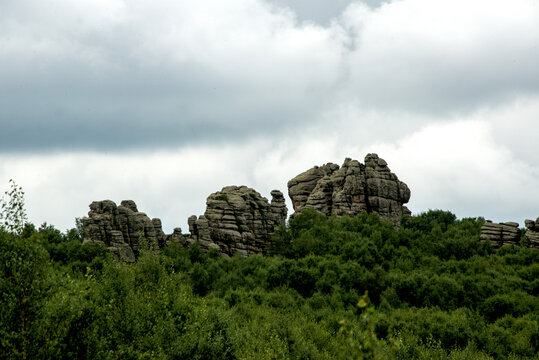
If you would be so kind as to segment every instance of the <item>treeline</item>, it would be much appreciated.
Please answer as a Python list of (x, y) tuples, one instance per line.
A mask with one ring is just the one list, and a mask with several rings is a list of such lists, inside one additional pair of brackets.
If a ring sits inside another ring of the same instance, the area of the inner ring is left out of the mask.
[(204, 253), (197, 247), (168, 246), (157, 253), (144, 249), (135, 264), (123, 264), (115, 261), (104, 247), (96, 244), (82, 244), (80, 227), (64, 233), (46, 224), (38, 229), (28, 224), (20, 234), (0, 230), (0, 356), (4, 359), (367, 359), (476, 359), (539, 358), (539, 251), (516, 246), (507, 246), (494, 253), (489, 244), (478, 241), (482, 218), (457, 220), (450, 212), (433, 211), (405, 218), (399, 231), (376, 215), (361, 214), (355, 217), (326, 217), (307, 210), (276, 231), (270, 255), (226, 258), (215, 251)]

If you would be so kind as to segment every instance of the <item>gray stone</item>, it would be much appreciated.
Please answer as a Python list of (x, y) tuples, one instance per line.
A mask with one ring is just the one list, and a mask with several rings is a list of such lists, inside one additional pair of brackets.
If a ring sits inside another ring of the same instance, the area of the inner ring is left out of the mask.
[(505, 245), (518, 245), (520, 241), (520, 233), (519, 224), (515, 222), (494, 223), (488, 220), (484, 224), (481, 229), (480, 240), (483, 241), (489, 241), (494, 249), (498, 249)]
[(206, 201), (207, 207), (205, 213), (199, 217), (193, 216), (189, 217), (188, 222), (192, 240), (206, 250), (215, 249), (228, 256), (239, 254), (243, 256), (266, 252), (270, 244), (272, 235), (278, 226), (285, 223), (287, 215), (287, 210), (283, 194), (278, 189), (271, 192), (272, 198), (271, 203), (256, 191), (245, 186), (226, 186), (221, 191), (211, 194)]
[(400, 222), (403, 214), (410, 214), (410, 212), (403, 204), (408, 202), (410, 197), (410, 191), (407, 185), (399, 179), (388, 167), (386, 161), (380, 158), (375, 154), (368, 154), (365, 158), (365, 164), (361, 164), (359, 161), (346, 158), (342, 166), (331, 163), (315, 167), (300, 174), (288, 182), (288, 191), (293, 204), (295, 214), (299, 213), (306, 208), (312, 208), (326, 215), (347, 215), (354, 216), (363, 211), (370, 213), (377, 212), (381, 218), (391, 221), (396, 227), (400, 227)]
[(83, 218), (84, 234), (84, 242), (94, 242), (103, 243), (120, 260), (130, 262), (135, 261), (135, 253), (138, 251), (142, 241), (146, 241), (151, 247), (159, 248), (165, 245), (166, 237), (162, 229), (161, 221), (157, 219), (152, 220), (144, 213), (137, 211), (137, 207), (134, 201), (130, 200), (124, 200), (119, 207), (112, 200), (105, 200), (103, 201), (95, 201), (90, 204), (90, 210), (87, 217)]
[(536, 221), (530, 220), (525, 220), (525, 223), (527, 230), (525, 235), (528, 247), (536, 249), (539, 249), (539, 217)]
[(134, 212), (138, 212), (138, 210), (136, 204), (133, 200), (125, 200), (121, 201), (121, 206), (123, 206), (129, 209)]
[(182, 229), (178, 227), (173, 229), (173, 233), (169, 235), (166, 235), (165, 245), (175, 244), (179, 244), (183, 246), (188, 247), (192, 242), (188, 237), (182, 233)]

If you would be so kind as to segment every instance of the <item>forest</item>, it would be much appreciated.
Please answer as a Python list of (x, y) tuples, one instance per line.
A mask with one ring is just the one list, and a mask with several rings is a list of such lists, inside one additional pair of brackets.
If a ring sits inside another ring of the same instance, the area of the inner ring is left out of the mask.
[(216, 251), (203, 252), (196, 246), (170, 245), (158, 252), (147, 246), (140, 251), (135, 264), (117, 262), (103, 245), (92, 243), (83, 244), (80, 220), (73, 229), (63, 232), (47, 224), (18, 223), (19, 227), (2, 226), (0, 232), (0, 358), (5, 359), (539, 359), (539, 251), (511, 245), (494, 251), (488, 242), (478, 241), (483, 218), (458, 219), (450, 211), (434, 210), (403, 218), (399, 230), (373, 213), (354, 216), (329, 217), (306, 209), (274, 233), (272, 248), (267, 255), (225, 258)]

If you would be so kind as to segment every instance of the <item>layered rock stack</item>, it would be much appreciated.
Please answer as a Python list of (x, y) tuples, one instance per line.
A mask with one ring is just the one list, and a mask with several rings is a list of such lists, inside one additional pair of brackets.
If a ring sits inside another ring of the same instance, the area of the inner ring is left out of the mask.
[(532, 220), (525, 220), (525, 225), (527, 229), (525, 236), (526, 236), (527, 243), (528, 247), (532, 248), (539, 249), (539, 218), (534, 221)]
[(231, 256), (237, 253), (243, 256), (258, 253), (264, 253), (270, 245), (271, 236), (278, 226), (285, 223), (287, 215), (287, 210), (283, 194), (277, 190), (271, 191), (272, 199), (271, 204), (255, 190), (244, 186), (228, 186), (208, 197), (206, 202), (207, 206), (205, 213), (201, 217), (192, 216), (188, 219), (189, 229), (191, 233), (191, 238), (204, 249), (218, 249), (221, 253)]
[(148, 244), (160, 247), (164, 246), (167, 237), (163, 232), (160, 219), (150, 219), (144, 212), (139, 212), (134, 201), (130, 200), (124, 200), (119, 207), (112, 200), (105, 200), (103, 201), (95, 201), (90, 204), (90, 210), (87, 217), (83, 218), (84, 234), (84, 242), (95, 242), (102, 243), (122, 261), (131, 262), (135, 261), (135, 254), (138, 250), (142, 240), (147, 241)]
[(312, 208), (329, 216), (333, 214), (354, 216), (363, 211), (370, 213), (377, 212), (381, 217), (394, 223), (396, 227), (400, 226), (401, 219), (403, 214), (410, 214), (409, 210), (403, 205), (409, 201), (410, 191), (407, 185), (391, 172), (386, 162), (375, 154), (368, 154), (365, 158), (365, 165), (358, 161), (347, 158), (341, 167), (333, 163), (329, 163), (322, 166), (316, 166), (300, 174), (288, 182), (288, 191), (293, 204), (295, 214), (299, 213), (306, 208)]
[(490, 241), (493, 248), (498, 249), (505, 245), (518, 245), (520, 241), (520, 233), (519, 224), (515, 222), (492, 223), (492, 221), (488, 221), (484, 223), (481, 229), (480, 240), (485, 241)]

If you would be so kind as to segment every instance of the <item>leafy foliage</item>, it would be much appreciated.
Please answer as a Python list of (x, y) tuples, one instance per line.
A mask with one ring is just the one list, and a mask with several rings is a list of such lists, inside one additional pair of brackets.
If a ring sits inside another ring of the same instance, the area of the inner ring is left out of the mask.
[(21, 234), (27, 221), (27, 217), (25, 208), (24, 193), (21, 187), (16, 184), (14, 180), (10, 179), (9, 181), (11, 189), (5, 192), (6, 200), (3, 196), (0, 200), (0, 227), (4, 227), (7, 231)]
[(435, 210), (403, 219), (403, 226), (398, 230), (374, 214), (361, 214), (355, 217), (326, 217), (308, 210), (275, 233), (271, 255), (226, 258), (213, 251), (205, 253), (197, 246), (169, 245), (158, 254), (150, 249), (143, 249), (135, 265), (115, 262), (104, 247), (94, 244), (82, 244), (74, 229), (64, 233), (45, 223), (38, 229), (28, 223), (21, 233), (0, 231), (0, 301), (2, 308), (0, 330), (0, 358), (184, 359), (469, 359), (536, 358), (539, 351), (539, 251), (512, 246), (493, 252), (489, 246), (478, 241), (482, 219), (458, 219), (449, 212)]

